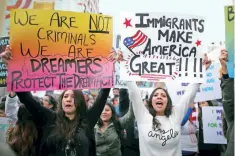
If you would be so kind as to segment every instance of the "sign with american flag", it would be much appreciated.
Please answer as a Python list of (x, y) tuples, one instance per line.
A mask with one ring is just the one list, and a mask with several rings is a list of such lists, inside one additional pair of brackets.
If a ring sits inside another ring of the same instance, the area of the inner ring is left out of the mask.
[(204, 82), (205, 69), (202, 67), (203, 47), (203, 36), (205, 28), (205, 20), (201, 17), (178, 14), (156, 13), (145, 13), (123, 12), (122, 11), (120, 25), (121, 23), (121, 48), (124, 53), (125, 62), (120, 63), (120, 75), (121, 80), (150, 81), (166, 81), (175, 80), (183, 82)]
[(138, 30), (134, 36), (130, 37), (126, 37), (123, 42), (123, 43), (127, 48), (131, 50), (143, 44), (147, 39), (148, 38), (147, 35), (145, 35), (142, 31)]
[[(120, 65), (117, 61), (115, 64), (114, 77), (114, 81), (113, 79), (114, 85), (114, 87), (117, 88), (127, 88), (127, 87), (124, 82), (120, 80)], [(121, 39), (121, 35), (119, 34), (113, 34), (113, 46), (112, 50), (116, 52), (117, 52), (119, 48), (120, 50)], [(139, 81), (141, 82), (137, 83), (138, 87), (141, 88), (149, 88), (153, 86), (153, 82), (147, 82)]]

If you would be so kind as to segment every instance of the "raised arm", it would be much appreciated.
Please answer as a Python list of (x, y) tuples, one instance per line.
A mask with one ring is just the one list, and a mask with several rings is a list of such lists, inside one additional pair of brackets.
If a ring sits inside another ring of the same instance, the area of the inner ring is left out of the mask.
[(16, 122), (17, 120), (17, 115), (19, 107), (18, 104), (18, 98), (14, 92), (10, 92), (8, 96), (6, 98), (5, 107), (5, 111), (6, 117), (7, 117), (13, 120), (13, 122)]
[(145, 107), (143, 102), (141, 96), (139, 89), (136, 84), (135, 82), (126, 82), (126, 84), (127, 84), (130, 96), (130, 100), (132, 103), (134, 112), (136, 119), (139, 123), (143, 123), (147, 120), (144, 119), (146, 118), (144, 117), (151, 116), (146, 107)]
[(223, 74), (222, 83), (221, 82), (222, 96), (222, 100), (225, 117), (227, 122), (229, 123), (234, 121), (234, 111), (231, 110), (234, 110), (234, 79), (230, 78), (229, 77), (227, 74)]
[(193, 110), (193, 108), (191, 107), (189, 107), (187, 113), (185, 115), (181, 124), (181, 126), (184, 126), (189, 119), (190, 116)]
[(36, 123), (36, 124), (45, 125), (48, 120), (49, 118), (49, 120), (53, 117), (54, 113), (53, 111), (42, 106), (42, 104), (36, 99), (35, 99), (31, 93), (32, 92), (18, 92), (16, 93), (20, 100), (25, 106), (29, 112), (30, 112), (34, 119)]
[(135, 118), (133, 110), (133, 107), (131, 103), (129, 105), (129, 109), (127, 113), (122, 117), (120, 119), (120, 123), (123, 128), (125, 128), (128, 124), (132, 122), (133, 123)]
[(99, 92), (98, 96), (97, 96), (95, 101), (92, 107), (91, 106), (87, 112), (87, 116), (86, 117), (89, 122), (89, 126), (92, 128), (94, 127), (98, 120), (102, 112), (105, 105), (110, 92), (110, 88), (104, 88), (106, 89), (101, 89)]
[(183, 118), (186, 113), (186, 112), (189, 107), (192, 102), (193, 104), (197, 91), (199, 90), (200, 84), (198, 83), (193, 83), (195, 84), (190, 84), (186, 90), (184, 95), (181, 98), (179, 104), (177, 104), (174, 108), (173, 106), (176, 115), (177, 117), (177, 121), (181, 124)]

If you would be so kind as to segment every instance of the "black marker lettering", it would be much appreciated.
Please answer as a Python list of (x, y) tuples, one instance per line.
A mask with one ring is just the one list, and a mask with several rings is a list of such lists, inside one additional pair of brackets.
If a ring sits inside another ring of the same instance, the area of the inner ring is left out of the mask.
[(49, 60), (46, 58), (42, 58), (41, 60), (42, 70), (44, 73), (46, 68), (49, 73), (50, 71), (47, 65), (48, 65)]
[(41, 46), (40, 43), (39, 39), (38, 41), (38, 51), (37, 55), (33, 56), (31, 53), (29, 48), (28, 48), (26, 53), (24, 55), (23, 49), (23, 45), (24, 44), (20, 43), (20, 49), (22, 56), (27, 56), (28, 55), (33, 58), (35, 58), (39, 56), (50, 56), (48, 55), (43, 54), (43, 52), (47, 51), (43, 49), (47, 47), (48, 46)]
[[(98, 68), (99, 66), (98, 70), (95, 71), (91, 70), (93, 74), (96, 74), (102, 71), (103, 69), (103, 68), (100, 64), (101, 61), (103, 61), (99, 58), (95, 58), (93, 62), (95, 66), (96, 65)], [(99, 63), (98, 64), (98, 62), (99, 62)]]
[(37, 31), (37, 35), (38, 39), (46, 39), (46, 37), (42, 37), (40, 36), (41, 34), (40, 33), (42, 29), (45, 29), (43, 28), (39, 28), (38, 33)]
[(95, 45), (96, 43), (95, 36), (96, 38), (95, 34), (91, 34), (90, 37), (91, 41), (91, 45)]
[(11, 79), (12, 80), (11, 83), (11, 89), (12, 91), (14, 87), (14, 85), (16, 89), (20, 88), (24, 88), (21, 84), (22, 80), (20, 78), (22, 77), (22, 73), (19, 71), (13, 71), (11, 75), (12, 76)]
[[(141, 75), (146, 73), (144, 72), (146, 71), (147, 73), (151, 73), (150, 72), (147, 67), (148, 66), (148, 62), (142, 62), (142, 71)], [(140, 69), (140, 71), (141, 71), (141, 70)]]
[[(98, 33), (109, 34), (109, 19), (110, 21), (111, 17), (104, 17), (100, 15), (90, 15), (89, 26), (89, 32), (92, 33)], [(93, 16), (95, 16), (95, 20), (94, 18)]]
[(40, 61), (39, 61), (35, 59), (30, 59), (31, 66), (32, 70), (32, 72), (36, 72), (37, 71), (41, 68), (41, 64)]
[(76, 23), (75, 19), (77, 18), (73, 17), (69, 17), (69, 19), (65, 16), (60, 16), (58, 12), (54, 12), (51, 17), (50, 21), (50, 25), (51, 27), (54, 21), (55, 21), (58, 27), (61, 27), (66, 26), (68, 28), (79, 28), (73, 24)]
[(201, 33), (205, 32), (204, 31), (204, 23), (205, 21), (204, 20), (200, 20), (199, 23), (198, 31)]
[(35, 21), (35, 23), (32, 22), (36, 20), (32, 17), (36, 17), (36, 15), (29, 15), (27, 11), (25, 11), (25, 15), (26, 19), (23, 23), (22, 20), (22, 16), (19, 16), (21, 17), (17, 19), (17, 14), (15, 11), (14, 16), (14, 23), (17, 24), (21, 24), (19, 25), (24, 26), (28, 24), (33, 25), (38, 25)]
[(58, 70), (53, 68), (57, 67), (57, 63), (54, 61), (58, 60), (56, 58), (52, 58), (51, 60), (50, 58), (50, 63), (51, 71), (52, 73), (56, 73), (57, 71)]
[(139, 18), (140, 20), (139, 24), (135, 24), (135, 27), (138, 28), (145, 28), (149, 26), (149, 25), (144, 23), (144, 18), (145, 16), (149, 16), (149, 13), (136, 13), (136, 17), (137, 16), (141, 17)]
[(228, 13), (227, 18), (227, 19), (229, 22), (234, 21), (235, 12), (234, 11), (234, 6), (229, 6), (227, 10), (227, 15)]

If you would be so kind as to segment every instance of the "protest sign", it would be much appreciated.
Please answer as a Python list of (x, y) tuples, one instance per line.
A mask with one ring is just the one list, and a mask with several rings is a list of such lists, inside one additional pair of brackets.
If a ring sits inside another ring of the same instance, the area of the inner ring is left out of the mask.
[(48, 90), (61, 90), (68, 89), (91, 88), (109, 88), (113, 86), (113, 62), (108, 61), (108, 57), (112, 48), (112, 17), (99, 14), (80, 13), (48, 10), (29, 10), (19, 9), (11, 12), (11, 31), (10, 35), (12, 52), (15, 59), (9, 62), (8, 71), (8, 81), (7, 86), (8, 90), (19, 91)]
[[(117, 61), (115, 64), (114, 77), (114, 86), (117, 88), (127, 88), (127, 87), (124, 83), (120, 78), (120, 65)], [(113, 50), (118, 51), (121, 47), (120, 48), (121, 44), (121, 35), (117, 34), (114, 34), (113, 37)], [(139, 88), (148, 88), (153, 87), (153, 83), (152, 82), (142, 81), (138, 81), (137, 85), (138, 85)]]
[[(2, 59), (0, 59), (0, 87), (6, 87), (7, 70), (7, 66), (3, 63)], [(3, 37), (1, 38), (0, 39), (0, 54), (5, 51), (6, 46), (9, 45), (9, 37)]]
[[(219, 76), (219, 72), (220, 64), (218, 63), (213, 63), (210, 67), (206, 72), (206, 82), (202, 84), (201, 85), (199, 90), (198, 93), (197, 93), (194, 101), (197, 102), (199, 102), (211, 100), (219, 99), (223, 98), (220, 96), (222, 95), (221, 90)], [(165, 83), (168, 91), (172, 99), (175, 103), (178, 103), (185, 92), (189, 84), (190, 83), (185, 83), (175, 82), (171, 81), (173, 82), (167, 82)]]
[(223, 127), (222, 116), (223, 108), (221, 107), (204, 106), (203, 108), (202, 106), (202, 113), (203, 129), (204, 143), (219, 144), (227, 144), (227, 141), (224, 135), (223, 131)]
[(203, 35), (205, 28), (205, 20), (201, 17), (182, 15), (162, 13), (137, 13), (123, 12), (120, 19), (121, 26), (121, 47), (124, 52), (125, 61), (121, 63), (121, 71), (120, 75), (122, 80), (128, 80), (157, 81), (179, 80), (185, 82), (203, 82), (203, 74), (205, 69), (202, 66)]
[(225, 6), (225, 27), (226, 43), (226, 48), (228, 52), (228, 59), (227, 66), (229, 75), (232, 79), (234, 76), (234, 66), (235, 68), (234, 61), (234, 41), (235, 43), (234, 36), (234, 20), (235, 14), (234, 5), (230, 5), (232, 6)]

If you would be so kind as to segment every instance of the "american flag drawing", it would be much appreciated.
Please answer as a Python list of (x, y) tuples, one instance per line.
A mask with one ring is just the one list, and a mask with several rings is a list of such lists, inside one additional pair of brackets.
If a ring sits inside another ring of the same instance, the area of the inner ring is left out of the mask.
[(138, 30), (134, 36), (125, 38), (123, 42), (123, 43), (128, 49), (132, 49), (143, 44), (147, 39), (148, 38), (142, 31)]

